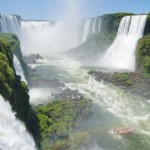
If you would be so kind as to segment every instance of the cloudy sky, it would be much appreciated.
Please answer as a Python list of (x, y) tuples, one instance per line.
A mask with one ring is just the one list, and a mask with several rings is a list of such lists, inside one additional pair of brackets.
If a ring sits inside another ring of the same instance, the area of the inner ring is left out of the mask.
[(120, 12), (146, 13), (150, 11), (150, 0), (0, 0), (0, 13), (11, 14), (17, 14), (21, 15), (23, 19), (31, 19), (52, 20), (60, 20), (65, 17), (81, 18), (85, 18), (97, 16), (107, 13)]

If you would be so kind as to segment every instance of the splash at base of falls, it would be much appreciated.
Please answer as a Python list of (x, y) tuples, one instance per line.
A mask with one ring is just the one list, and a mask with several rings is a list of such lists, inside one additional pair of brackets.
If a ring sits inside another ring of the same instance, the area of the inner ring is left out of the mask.
[(35, 144), (33, 139), (29, 133), (27, 131), (23, 123), (16, 119), (15, 113), (13, 112), (12, 111), (10, 104), (7, 102), (0, 96), (0, 105), (1, 103), (0, 112), (0, 149), (3, 150), (36, 150)]

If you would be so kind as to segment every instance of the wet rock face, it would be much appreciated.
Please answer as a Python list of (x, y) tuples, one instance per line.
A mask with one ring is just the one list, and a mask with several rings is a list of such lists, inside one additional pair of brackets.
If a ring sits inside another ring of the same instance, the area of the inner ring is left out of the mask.
[[(37, 75), (33, 75), (32, 77), (31, 75), (31, 87), (43, 87), (58, 88), (64, 88), (65, 86), (65, 84), (58, 79), (46, 79), (41, 77)], [(36, 73), (36, 70), (35, 71)]]
[(28, 56), (24, 56), (24, 61), (28, 64), (36, 64), (39, 60), (43, 60), (43, 57), (41, 55), (37, 54), (32, 54)]
[(58, 92), (54, 94), (52, 94), (53, 98), (58, 100), (59, 99), (65, 99), (76, 100), (83, 99), (83, 95), (78, 92), (80, 91), (76, 90), (71, 90), (71, 89), (66, 87), (65, 84), (58, 79), (46, 79), (41, 77), (37, 75), (33, 75), (35, 76), (31, 77), (32, 81), (31, 79), (32, 83), (31, 86), (34, 87), (47, 87), (53, 89), (54, 89)]
[(53, 95), (55, 99), (66, 99), (75, 100), (79, 100), (84, 98), (82, 94), (80, 94), (78, 90), (72, 90), (68, 88), (67, 88), (63, 90), (62, 91), (60, 94), (55, 94)]

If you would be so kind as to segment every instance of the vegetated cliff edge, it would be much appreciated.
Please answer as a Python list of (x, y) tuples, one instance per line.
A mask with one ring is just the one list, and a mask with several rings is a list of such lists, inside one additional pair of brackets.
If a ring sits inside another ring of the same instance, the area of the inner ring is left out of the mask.
[[(36, 131), (35, 127), (36, 123), (36, 119), (34, 116), (34, 114), (30, 106), (29, 101), (28, 88), (26, 84), (20, 80), (21, 78), (20, 76), (16, 75), (16, 73), (13, 64), (13, 54), (15, 54), (20, 57), (19, 58), (20, 62), (22, 58), (21, 50), (20, 49), (19, 42), (16, 36), (12, 34), (0, 34), (0, 94), (5, 98), (3, 99), (8, 100), (12, 107), (13, 111), (17, 112), (16, 113), (17, 118), (23, 121), (25, 124), (28, 130), (35, 135)], [(26, 66), (25, 63), (24, 66)]]
[(14, 34), (3, 33), (1, 34), (0, 35), (0, 40), (1, 38), (5, 40), (9, 43), (9, 44), (12, 50), (14, 55), (16, 55), (16, 56), (19, 60), (24, 72), (26, 78), (28, 83), (30, 83), (30, 81), (28, 69), (26, 64), (23, 59), (22, 54), (22, 52), (20, 46), (20, 41), (19, 41), (17, 36)]
[(94, 75), (96, 80), (99, 81), (103, 80), (104, 81), (109, 82), (113, 84), (129, 90), (131, 92), (139, 94), (147, 98), (150, 98), (150, 12), (147, 16), (147, 18), (144, 32), (144, 36), (140, 39), (138, 41), (136, 49), (136, 71), (131, 73), (132, 72), (118, 73), (119, 72), (111, 73), (106, 73), (99, 71), (91, 71), (87, 73), (93, 75)]

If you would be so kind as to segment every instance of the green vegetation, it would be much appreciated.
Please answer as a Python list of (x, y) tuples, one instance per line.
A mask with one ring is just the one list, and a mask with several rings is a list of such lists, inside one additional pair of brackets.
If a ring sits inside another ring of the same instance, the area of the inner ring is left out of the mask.
[(107, 34), (105, 33), (112, 34), (114, 33), (114, 35), (117, 33), (119, 25), (121, 20), (124, 16), (129, 16), (134, 14), (130, 13), (127, 13), (119, 12), (121, 13), (107, 14), (102, 16), (102, 23), (101, 28), (102, 34)]
[(150, 35), (150, 11), (147, 15), (146, 23), (144, 33), (144, 35)]
[[(35, 108), (35, 112), (39, 120), (40, 131), (42, 136), (42, 141), (43, 149), (45, 150), (49, 147), (55, 147), (57, 144), (57, 147), (62, 147), (66, 150), (69, 145), (69, 142), (66, 146), (66, 142), (64, 140), (68, 141), (68, 137), (71, 131), (72, 133), (73, 129), (78, 127), (79, 126), (80, 126), (81, 121), (87, 118), (91, 113), (91, 108), (90, 110), (91, 105), (91, 101), (86, 99), (81, 99), (83, 100), (74, 100), (76, 101), (71, 100), (67, 100), (55, 101), (45, 106), (39, 106)], [(53, 150), (56, 148), (52, 148)]]
[(19, 41), (17, 36), (14, 34), (6, 33), (4, 33), (0, 34), (0, 39), (4, 40), (8, 42), (10, 47), (11, 47), (12, 52), (10, 52), (11, 55), (13, 51), (13, 54), (15, 54), (19, 60), (24, 71), (25, 76), (28, 82), (30, 82), (28, 70), (27, 66), (22, 57), (22, 54), (20, 46), (20, 41)]
[(114, 76), (113, 77), (120, 80), (125, 81), (127, 81), (129, 79), (129, 75), (126, 73), (116, 73), (112, 75)]
[(133, 82), (130, 78), (128, 73), (114, 73), (112, 77), (112, 79), (114, 79), (120, 82), (122, 82), (122, 85), (127, 86), (132, 86)]
[(11, 69), (12, 61), (12, 56), (11, 49), (8, 43), (4, 40), (0, 39), (0, 92), (1, 90), (4, 96), (5, 94), (6, 98), (9, 98), (11, 95), (13, 90), (12, 85), (14, 81), (14, 73), (12, 67)]
[(150, 37), (148, 36), (146, 36), (142, 38), (138, 41), (137, 48), (137, 61), (138, 69), (144, 74), (149, 74), (150, 76)]
[(17, 41), (16, 36), (11, 34), (0, 34), (0, 94), (7, 100), (8, 100), (11, 105), (13, 110), (16, 112), (16, 116), (25, 123), (26, 126), (29, 131), (35, 135), (37, 134), (38, 129), (36, 121), (36, 117), (33, 112), (29, 104), (29, 101), (28, 88), (26, 84), (19, 79), (21, 79), (20, 76), (16, 75), (16, 73), (13, 66), (13, 53), (15, 50), (15, 45), (17, 45), (18, 45), (19, 41)]

